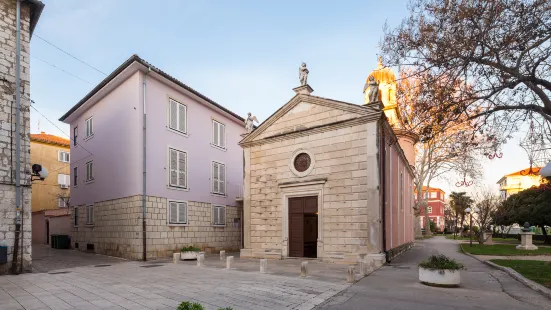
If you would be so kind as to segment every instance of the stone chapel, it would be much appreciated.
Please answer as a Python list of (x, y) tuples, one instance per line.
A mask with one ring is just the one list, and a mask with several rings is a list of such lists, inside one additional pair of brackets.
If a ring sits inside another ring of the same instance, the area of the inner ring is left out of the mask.
[(374, 78), (378, 85), (377, 100), (369, 100), (367, 82), (364, 91), (366, 104), (360, 105), (311, 95), (313, 91), (301, 74), (302, 85), (294, 89), (297, 94), (242, 140), (240, 144), (244, 150), (244, 247), (241, 251), (241, 257), (271, 258), (308, 257), (333, 262), (354, 263), (368, 255), (381, 263), (389, 260), (409, 247), (414, 240), (413, 179), (414, 147), (418, 137), (401, 129), (396, 96), (396, 77), (390, 68), (384, 67), (380, 58), (378, 66), (367, 78)]

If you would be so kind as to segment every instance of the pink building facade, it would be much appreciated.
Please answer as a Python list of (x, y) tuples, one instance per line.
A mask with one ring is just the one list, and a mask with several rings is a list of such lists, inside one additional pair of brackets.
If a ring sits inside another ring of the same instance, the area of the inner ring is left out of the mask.
[(183, 246), (194, 245), (206, 250), (239, 249), (241, 242), (241, 207), (238, 201), (242, 194), (243, 170), (243, 153), (238, 143), (245, 130), (242, 118), (134, 55), (113, 72), (60, 119), (71, 126), (71, 209), (73, 225), (72, 242), (75, 248), (134, 259), (166, 257)]

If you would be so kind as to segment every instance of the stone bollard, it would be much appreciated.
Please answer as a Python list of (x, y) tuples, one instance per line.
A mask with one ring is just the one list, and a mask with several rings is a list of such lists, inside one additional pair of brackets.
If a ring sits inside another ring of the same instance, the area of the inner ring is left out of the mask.
[(267, 259), (260, 259), (260, 272), (262, 273), (266, 273), (267, 269)]
[(361, 260), (359, 263), (360, 275), (360, 277), (365, 277), (367, 274), (367, 262), (365, 260)]
[(308, 275), (308, 263), (309, 262), (305, 261), (301, 263), (301, 272), (300, 276), (303, 277), (307, 277)]
[(226, 257), (226, 268), (227, 270), (231, 270), (232, 268), (233, 263), (234, 259), (234, 257), (233, 256), (230, 256)]
[(178, 262), (179, 264), (181, 253), (179, 252), (177, 253), (173, 253), (173, 263), (177, 264)]
[(226, 258), (225, 250), (221, 250), (220, 253), (220, 260), (225, 260)]
[(355, 266), (351, 265), (348, 267), (347, 282), (350, 283), (354, 283), (356, 279), (355, 278)]
[(204, 263), (205, 257), (203, 253), (197, 255), (197, 266), (200, 267), (204, 267)]

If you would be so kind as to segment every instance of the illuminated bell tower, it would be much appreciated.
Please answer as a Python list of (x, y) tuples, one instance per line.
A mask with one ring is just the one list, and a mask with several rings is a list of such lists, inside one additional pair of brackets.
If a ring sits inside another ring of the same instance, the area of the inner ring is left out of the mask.
[[(379, 99), (383, 105), (383, 110), (390, 124), (393, 128), (402, 128), (401, 121), (399, 117), (396, 97), (397, 83), (395, 73), (389, 68), (384, 66), (382, 62), (382, 57), (378, 57), (378, 65), (376, 69), (371, 72), (366, 81), (366, 86), (369, 81), (369, 77), (372, 75), (379, 86)], [(369, 101), (367, 87), (365, 87), (364, 90), (364, 103), (368, 105)]]

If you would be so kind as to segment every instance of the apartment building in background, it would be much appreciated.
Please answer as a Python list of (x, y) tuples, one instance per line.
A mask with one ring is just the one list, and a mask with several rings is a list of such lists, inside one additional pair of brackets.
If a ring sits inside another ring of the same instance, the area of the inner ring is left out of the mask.
[(497, 182), (500, 188), (500, 197), (504, 199), (523, 190), (527, 189), (533, 186), (539, 186), (540, 184), (541, 177), (539, 174), (540, 168), (537, 167), (532, 169), (533, 174), (530, 173), (530, 168), (528, 168), (505, 175)]
[[(133, 259), (168, 257), (183, 246), (194, 245), (206, 251), (235, 250), (241, 248), (241, 202), (243, 178), (243, 151), (238, 143), (245, 132), (244, 119), (137, 56), (133, 55), (115, 70), (63, 116), (59, 119), (71, 126), (71, 192), (72, 244), (76, 249)], [(145, 234), (143, 222), (145, 214)]]
[(68, 235), (71, 229), (68, 209), (70, 198), (70, 140), (61, 137), (41, 132), (40, 134), (30, 134), (31, 163), (40, 165), (48, 170), (49, 176), (43, 181), (37, 180), (32, 183), (32, 242), (36, 244), (49, 244), (52, 234)]
[[(445, 192), (438, 188), (428, 187), (430, 188), (423, 187), (424, 198), (428, 199), (427, 212), (431, 221), (435, 223), (436, 231), (444, 231), (445, 223)], [(420, 208), (420, 217), (419, 217), (421, 226), (424, 230), (425, 226), (425, 212), (424, 208)]]

